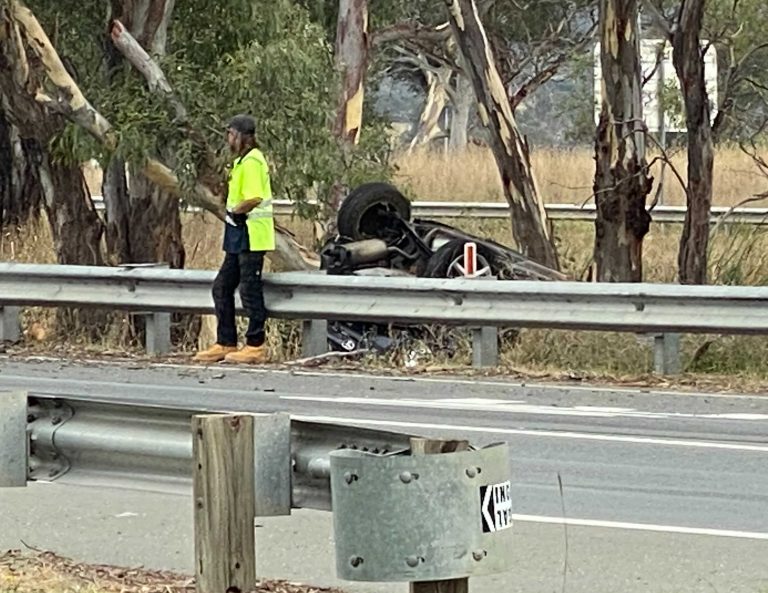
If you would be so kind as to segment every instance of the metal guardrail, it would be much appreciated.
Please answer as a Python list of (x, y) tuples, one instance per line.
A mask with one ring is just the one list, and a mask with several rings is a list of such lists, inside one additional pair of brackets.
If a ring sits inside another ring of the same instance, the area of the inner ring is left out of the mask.
[[(469, 201), (455, 202), (417, 201), (411, 203), (413, 217), (435, 219), (452, 218), (506, 219), (510, 216), (508, 204), (501, 202), (473, 202)], [(730, 224), (768, 225), (768, 208), (736, 208), (716, 206), (711, 208), (712, 224), (716, 223), (724, 216), (723, 223)], [(581, 205), (562, 203), (549, 203), (544, 205), (550, 220), (594, 221), (596, 208), (593, 204)], [(651, 213), (653, 222), (679, 224), (684, 222), (686, 208), (682, 206), (656, 206)], [(275, 200), (273, 204), (275, 213), (280, 216), (291, 216), (295, 211), (295, 205), (287, 200)], [(94, 203), (99, 211), (104, 208), (102, 196), (93, 196)], [(199, 209), (190, 207), (189, 211), (198, 211)]]
[[(90, 485), (186, 494), (192, 491), (193, 442), (190, 428), (192, 416), (206, 411), (148, 405), (38, 396), (29, 397), (27, 433), (31, 442), (28, 479), (35, 481), (54, 481), (66, 484)], [(409, 434), (290, 419), (290, 447), (286, 452), (292, 459), (290, 507), (331, 511), (330, 470), (330, 451), (346, 449), (373, 452), (379, 454), (408, 451)]]
[[(768, 334), (768, 287), (698, 286), (639, 284), (438, 279), (359, 276), (331, 276), (320, 273), (287, 273), (264, 275), (265, 299), (270, 316), (304, 321), (303, 352), (306, 357), (327, 352), (327, 320), (367, 322), (381, 324), (442, 324), (472, 327), (473, 366), (482, 367), (498, 365), (498, 327), (635, 332), (653, 336), (655, 372), (674, 375), (680, 371), (679, 333)], [(61, 306), (94, 307), (148, 313), (146, 340), (149, 354), (164, 353), (170, 351), (170, 312), (213, 313), (210, 291), (216, 273), (209, 271), (16, 264), (0, 262), (0, 341), (18, 339), (20, 306)]]
[[(320, 319), (402, 324), (435, 324), (637, 332), (641, 333), (674, 332), (740, 334), (768, 334), (768, 287), (712, 286), (685, 286), (672, 284), (509, 281), (357, 276), (333, 276), (322, 273), (291, 272), (265, 275), (265, 299), (271, 317), (302, 320)], [(0, 263), (0, 306), (68, 306), (97, 307), (131, 311), (212, 313), (210, 292), (215, 273), (210, 271), (46, 265)]]
[(509, 446), (505, 442), (475, 449), (466, 441), (448, 441), (329, 423), (295, 421), (287, 414), (228, 413), (215, 410), (193, 410), (132, 403), (40, 396), (19, 392), (0, 394), (0, 443), (8, 446), (0, 452), (0, 487), (25, 487), (30, 480), (90, 486), (193, 494), (194, 504), (196, 591), (250, 590), (256, 578), (254, 519), (263, 516), (290, 515), (292, 509), (306, 508), (333, 512), (337, 574), (350, 581), (421, 582), (464, 578), (507, 571), (513, 542)]

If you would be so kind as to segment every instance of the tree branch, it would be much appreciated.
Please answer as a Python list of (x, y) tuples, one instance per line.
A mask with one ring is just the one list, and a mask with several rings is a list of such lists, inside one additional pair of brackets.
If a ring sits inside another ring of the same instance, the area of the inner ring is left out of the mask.
[(188, 114), (186, 109), (175, 96), (172, 89), (160, 67), (150, 56), (119, 20), (113, 20), (110, 29), (110, 34), (113, 44), (120, 52), (146, 79), (150, 91), (155, 92), (159, 91), (166, 95), (175, 112), (178, 121), (185, 123), (188, 119)]
[[(34, 53), (45, 71), (45, 77), (38, 87), (30, 90), (38, 103), (54, 112), (61, 114), (86, 130), (86, 131), (112, 149), (116, 146), (116, 139), (109, 123), (86, 99), (80, 89), (67, 70), (42, 27), (30, 9), (18, 0), (10, 0), (8, 4), (10, 17), (17, 26), (19, 35), (26, 38), (27, 45)], [(27, 85), (36, 82), (29, 75), (33, 66), (25, 56), (23, 71), (19, 73)], [(43, 88), (46, 80), (52, 88)]]
[(645, 6), (652, 18), (654, 24), (659, 28), (666, 38), (671, 40), (673, 32), (673, 26), (672, 24), (659, 7), (654, 4), (653, 0), (643, 0), (643, 6)]
[(451, 31), (448, 23), (444, 23), (435, 27), (427, 27), (418, 23), (412, 22), (402, 22), (378, 30), (372, 33), (370, 37), (370, 47), (376, 49), (383, 45), (391, 42), (407, 40), (417, 40), (425, 42), (436, 43), (447, 41), (451, 36)]

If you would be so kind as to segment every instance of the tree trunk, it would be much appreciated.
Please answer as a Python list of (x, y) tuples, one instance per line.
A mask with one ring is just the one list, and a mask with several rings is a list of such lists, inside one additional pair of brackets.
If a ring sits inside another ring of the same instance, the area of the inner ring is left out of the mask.
[[(24, 139), (19, 136), (18, 130), (10, 121), (0, 106), (0, 229), (7, 229), (13, 227), (20, 227), (30, 220), (37, 218), (43, 203), (43, 198), (39, 178), (40, 158), (44, 150), (38, 141), (31, 139)], [(3, 233), (0, 233), (0, 242), (2, 242)]]
[[(8, 141), (0, 141), (12, 150), (9, 185), (15, 202), (30, 212), (43, 205), (48, 215), (58, 262), (73, 264), (102, 264), (101, 239), (103, 227), (87, 192), (80, 167), (77, 163), (53, 162), (47, 148), (54, 137), (63, 130), (66, 121), (60, 111), (61, 100), (54, 90), (44, 86), (38, 77), (37, 65), (52, 66), (54, 59), (45, 49), (48, 39), (29, 9), (14, 0), (0, 15), (0, 72), (0, 104), (5, 107), (4, 116), (12, 126), (6, 126)], [(56, 74), (66, 75), (68, 82), (55, 89), (67, 95), (72, 117), (82, 122), (90, 129), (98, 129), (103, 123), (96, 118), (82, 118), (89, 108), (56, 55)]]
[(341, 75), (341, 95), (334, 127), (335, 136), (346, 145), (355, 145), (359, 140), (362, 123), (362, 116), (364, 96), (364, 83), (368, 60), (368, 9), (367, 0), (340, 0), (336, 39), (336, 63)]
[(513, 236), (520, 251), (535, 261), (554, 269), (558, 269), (557, 255), (547, 227), (547, 218), (537, 188), (530, 162), (529, 147), (519, 131), (506, 93), (494, 61), (493, 53), (478, 14), (474, 0), (445, 0), (449, 10), (451, 27), (467, 68), (476, 96), (481, 120), (490, 132), (492, 150), (501, 176), (504, 192), (511, 210)]
[[(131, 171), (131, 183), (129, 187), (125, 180), (124, 163), (118, 158), (109, 168), (105, 176), (102, 191), (105, 201), (105, 215), (107, 226), (107, 243), (113, 263), (166, 263), (172, 268), (184, 267), (185, 258), (178, 201), (175, 197), (153, 185), (138, 167)], [(144, 50), (155, 56), (163, 56), (166, 50), (167, 30), (175, 0), (113, 0), (110, 23), (119, 19)], [(113, 48), (111, 26), (107, 36), (106, 50), (108, 65), (108, 76), (114, 76), (121, 61), (119, 53)], [(166, 163), (173, 165), (169, 160), (171, 155), (166, 154)]]
[(652, 180), (647, 173), (641, 97), (642, 82), (639, 40), (636, 27), (638, 6), (636, 0), (600, 0), (601, 79), (602, 109), (596, 135), (595, 148), (596, 168), (594, 190), (597, 213), (595, 225), (595, 261), (597, 268), (597, 280), (601, 282), (640, 282), (642, 278), (642, 244), (651, 220), (646, 208), (646, 197), (651, 190)]
[(419, 121), (416, 133), (409, 146), (409, 152), (418, 146), (427, 145), (441, 134), (440, 119), (446, 106), (448, 96), (446, 88), (449, 82), (452, 73), (449, 67), (442, 67), (436, 72), (423, 70), (428, 84), (428, 90), (424, 106)]
[[(333, 133), (341, 145), (345, 156), (353, 149), (359, 140), (362, 126), (364, 95), (364, 84), (368, 61), (369, 48), (368, 31), (368, 0), (340, 0), (336, 36), (335, 59), (341, 80), (341, 88), (337, 113), (333, 126)], [(338, 180), (333, 186), (320, 216), (316, 233), (321, 241), (334, 233), (337, 211), (347, 189)]]
[(714, 154), (712, 133), (710, 125), (710, 111), (709, 100), (705, 84), (703, 50), (700, 39), (704, 8), (704, 0), (682, 0), (676, 29), (672, 36), (673, 50), (673, 62), (679, 79), (685, 107), (688, 147), (688, 165), (687, 208), (678, 257), (680, 283), (685, 284), (707, 284), (708, 248)]
[(103, 176), (102, 191), (105, 209), (104, 216), (106, 225), (105, 234), (107, 250), (112, 266), (132, 261), (130, 237), (130, 208), (126, 175), (126, 163), (122, 158), (114, 157), (107, 166)]
[(129, 192), (129, 242), (132, 261), (137, 263), (150, 262), (159, 262), (166, 263), (172, 268), (183, 268), (185, 263), (185, 251), (183, 245), (178, 201), (169, 194), (150, 182), (139, 170), (132, 170)]
[(450, 139), (449, 143), (451, 150), (456, 151), (463, 150), (467, 147), (470, 119), (475, 102), (471, 81), (463, 72), (459, 71), (456, 77), (456, 88), (453, 94), (452, 106), (452, 117), (450, 127)]
[(103, 225), (88, 192), (81, 169), (76, 166), (50, 163), (44, 168), (45, 174), (43, 184), (45, 188), (46, 201), (45, 208), (50, 222), (58, 263), (70, 265), (86, 265), (99, 266), (104, 264), (101, 248), (101, 239), (103, 232)]

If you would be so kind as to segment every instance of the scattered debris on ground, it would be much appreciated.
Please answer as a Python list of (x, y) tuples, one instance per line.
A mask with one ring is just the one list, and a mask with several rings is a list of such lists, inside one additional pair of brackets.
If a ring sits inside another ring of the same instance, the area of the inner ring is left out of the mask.
[[(543, 383), (561, 386), (573, 385), (635, 389), (639, 391), (660, 390), (763, 395), (768, 393), (768, 380), (757, 377), (686, 373), (676, 376), (663, 376), (646, 373), (627, 375), (566, 370), (543, 370), (512, 367), (507, 365), (491, 368), (477, 369), (463, 365), (425, 363), (407, 368), (386, 367), (378, 364), (375, 356), (366, 358), (365, 353), (357, 353), (363, 357), (358, 361), (329, 354), (303, 360), (308, 364), (296, 364), (300, 361), (261, 365), (259, 369), (293, 372), (322, 369), (331, 372), (367, 373), (395, 378), (422, 377), (451, 378)], [(192, 361), (192, 353), (178, 353), (160, 357), (140, 353), (112, 352), (105, 353), (71, 346), (50, 349), (44, 352), (38, 349), (13, 346), (3, 355), (4, 359), (27, 363), (56, 363), (63, 368), (76, 365), (97, 366), (116, 366), (137, 370), (164, 367), (176, 368), (180, 377), (192, 376), (202, 366)], [(226, 372), (246, 371), (250, 368), (215, 363), (204, 368), (215, 373), (217, 377)], [(207, 375), (205, 380), (213, 378)]]
[[(10, 550), (0, 554), (0, 591), (19, 593), (195, 593), (195, 585), (193, 577), (167, 571), (148, 570), (141, 567), (123, 567), (80, 563), (49, 551), (31, 550), (27, 551)], [(284, 581), (261, 581), (251, 593), (342, 593), (336, 589), (325, 589)]]

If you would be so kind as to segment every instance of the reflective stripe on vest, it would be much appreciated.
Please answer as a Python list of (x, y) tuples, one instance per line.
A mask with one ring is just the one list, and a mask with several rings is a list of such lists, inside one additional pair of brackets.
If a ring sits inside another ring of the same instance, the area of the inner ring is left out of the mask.
[(263, 200), (260, 204), (248, 213), (248, 219), (254, 219), (273, 218), (272, 199), (266, 199), (268, 200)]

